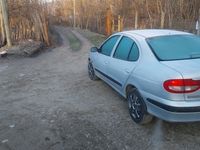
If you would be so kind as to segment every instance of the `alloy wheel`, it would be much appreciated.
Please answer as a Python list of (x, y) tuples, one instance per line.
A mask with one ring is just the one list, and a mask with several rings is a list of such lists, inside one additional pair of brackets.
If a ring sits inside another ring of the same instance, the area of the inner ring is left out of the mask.
[(130, 115), (135, 119), (140, 119), (142, 116), (142, 105), (140, 101), (138, 96), (136, 94), (132, 93), (130, 95), (129, 93), (128, 99), (129, 103), (129, 107)]

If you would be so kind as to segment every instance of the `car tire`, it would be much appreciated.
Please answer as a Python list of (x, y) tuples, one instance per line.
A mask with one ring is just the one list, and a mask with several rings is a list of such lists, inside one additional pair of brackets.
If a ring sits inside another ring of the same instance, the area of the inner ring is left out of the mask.
[(154, 117), (149, 114), (148, 114), (146, 105), (142, 97), (137, 89), (131, 88), (133, 89), (131, 89), (127, 92), (127, 96), (129, 111), (131, 117), (135, 123), (143, 125), (144, 124), (150, 123)]
[(93, 81), (95, 81), (99, 79), (96, 75), (92, 64), (90, 61), (88, 64), (88, 72), (89, 78)]

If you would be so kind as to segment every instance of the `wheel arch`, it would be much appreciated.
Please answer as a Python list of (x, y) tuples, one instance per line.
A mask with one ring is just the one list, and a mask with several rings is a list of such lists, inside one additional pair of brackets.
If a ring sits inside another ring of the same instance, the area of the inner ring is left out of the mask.
[(135, 85), (131, 84), (128, 84), (125, 89), (125, 94), (127, 98), (127, 94), (130, 89), (137, 89)]
[[(145, 102), (146, 101), (144, 101), (142, 96), (138, 90), (133, 90), (138, 93), (141, 98), (141, 103), (143, 107), (143, 111), (144, 115), (142, 120), (140, 121), (142, 122), (138, 122), (133, 119), (133, 116), (132, 118), (136, 123), (141, 124), (145, 124), (150, 122), (151, 120), (152, 122), (153, 116), (151, 116), (148, 112), (147, 106)], [(126, 87), (126, 98), (128, 95), (128, 91), (131, 89), (137, 89), (137, 87), (133, 84), (128, 84)], [(127, 98), (128, 102), (129, 102), (129, 101)]]

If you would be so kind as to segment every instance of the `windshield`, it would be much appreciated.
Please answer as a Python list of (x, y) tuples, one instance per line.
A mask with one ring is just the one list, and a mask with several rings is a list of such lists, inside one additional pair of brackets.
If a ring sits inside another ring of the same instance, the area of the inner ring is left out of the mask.
[(193, 59), (200, 58), (200, 37), (193, 35), (171, 35), (167, 36), (162, 36), (158, 37), (150, 38), (146, 40), (153, 52), (159, 60), (163, 61), (178, 60), (189, 59)]

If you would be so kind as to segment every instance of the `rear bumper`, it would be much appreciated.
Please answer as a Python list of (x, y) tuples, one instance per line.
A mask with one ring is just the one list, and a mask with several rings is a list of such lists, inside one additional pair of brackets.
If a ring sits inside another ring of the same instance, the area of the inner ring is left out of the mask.
[[(168, 104), (161, 103), (155, 100), (151, 99), (147, 99), (146, 103), (147, 105), (148, 112), (153, 115), (163, 120), (171, 122), (191, 122), (200, 121), (200, 104), (198, 104), (194, 103), (193, 107), (190, 102), (173, 102), (172, 101)], [(187, 107), (188, 103), (190, 104), (189, 107), (188, 105)]]

